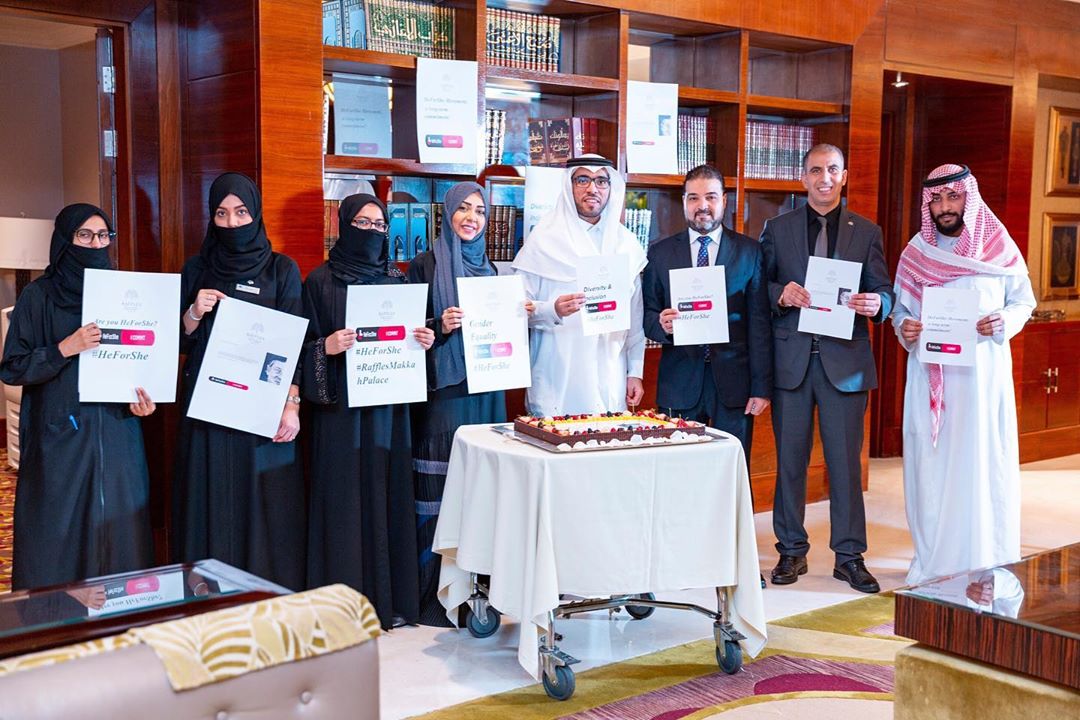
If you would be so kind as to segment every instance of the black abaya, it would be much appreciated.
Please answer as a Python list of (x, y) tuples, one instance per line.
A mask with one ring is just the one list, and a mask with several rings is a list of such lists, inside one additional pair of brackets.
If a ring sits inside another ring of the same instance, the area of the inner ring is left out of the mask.
[[(187, 354), (183, 370), (183, 403), (173, 495), (174, 553), (181, 562), (213, 557), (296, 591), (305, 587), (305, 504), (300, 458), (296, 441), (277, 443), (264, 437), (185, 417), (216, 315), (210, 311), (189, 336), (181, 332), (181, 351)], [(201, 288), (215, 288), (234, 298), (298, 316), (302, 315), (300, 272), (294, 260), (274, 252), (258, 274), (247, 280), (226, 281), (216, 276), (202, 255), (191, 258), (182, 269), (182, 302), (185, 313)], [(259, 292), (237, 290), (238, 286)]]
[(22, 292), (13, 312), (0, 367), (0, 380), (7, 384), (24, 386), (20, 412), (20, 467), (16, 493), (12, 588), (31, 588), (149, 567), (153, 557), (148, 509), (148, 477), (140, 421), (125, 404), (80, 403), (78, 391), (78, 356), (64, 359), (57, 345), (81, 326), (81, 308), (65, 309), (57, 306), (38, 279)]
[[(344, 327), (347, 284), (333, 275), (329, 262), (312, 271), (304, 283), (304, 307), (315, 339), (305, 344), (302, 360), (305, 434), (310, 452), (310, 515), (308, 581), (312, 587), (341, 581), (360, 591), (373, 602), (384, 629), (390, 626), (395, 615), (410, 623), (417, 622), (419, 598), (411, 451), (409, 406), (404, 404), (349, 408), (345, 365), (347, 354), (326, 355), (325, 338)], [(383, 274), (373, 284), (397, 284), (405, 279)]]

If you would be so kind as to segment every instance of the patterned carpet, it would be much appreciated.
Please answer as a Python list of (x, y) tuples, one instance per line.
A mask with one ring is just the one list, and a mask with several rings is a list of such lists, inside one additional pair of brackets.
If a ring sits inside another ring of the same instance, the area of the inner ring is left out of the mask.
[(577, 693), (564, 703), (550, 700), (538, 685), (509, 692), (420, 716), (426, 720), (480, 720), (513, 717), (517, 720), (831, 720), (847, 717), (863, 720), (892, 720), (893, 661), (896, 652), (910, 642), (892, 635), (893, 597), (886, 594), (859, 599), (769, 623), (769, 644), (757, 659), (746, 659), (743, 671), (731, 676), (717, 671), (711, 640), (695, 642), (624, 662), (589, 670), (577, 676)]
[(7, 592), (10, 588), (10, 581), (13, 540), (13, 517), (15, 490), (17, 472), (9, 467), (7, 463), (7, 452), (6, 448), (0, 448), (0, 592)]

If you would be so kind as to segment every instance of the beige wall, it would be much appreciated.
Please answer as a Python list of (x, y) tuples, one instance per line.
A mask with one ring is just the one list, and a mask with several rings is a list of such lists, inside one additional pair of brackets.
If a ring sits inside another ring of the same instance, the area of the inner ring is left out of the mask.
[(63, 205), (84, 202), (100, 205), (98, 116), (95, 43), (91, 41), (59, 50), (59, 74), (61, 119), (63, 183)]
[(59, 57), (56, 51), (0, 45), (0, 167), (0, 216), (40, 218), (52, 219), (63, 205), (63, 176), (61, 146), (61, 112), (59, 74)]
[(1080, 196), (1062, 197), (1049, 197), (1045, 195), (1049, 115), (1051, 106), (1056, 106), (1080, 109), (1080, 93), (1039, 87), (1033, 155), (1033, 170), (1030, 213), (1030, 239), (1028, 255), (1028, 266), (1039, 309), (1063, 309), (1072, 318), (1080, 318), (1080, 300), (1042, 300), (1043, 225), (1044, 221), (1043, 215), (1047, 212), (1080, 214)]

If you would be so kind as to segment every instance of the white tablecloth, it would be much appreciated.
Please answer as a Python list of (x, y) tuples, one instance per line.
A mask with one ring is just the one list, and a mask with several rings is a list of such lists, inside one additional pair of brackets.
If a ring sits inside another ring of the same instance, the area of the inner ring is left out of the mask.
[(734, 586), (729, 593), (729, 620), (747, 639), (742, 646), (754, 657), (765, 645), (766, 630), (748, 478), (741, 448), (733, 437), (706, 443), (578, 453), (551, 453), (497, 433), (489, 425), (462, 426), (455, 435), (433, 548), (442, 555), (439, 598), (456, 624), (456, 608), (471, 596), (470, 571), (490, 575), (489, 600), (497, 610), (521, 621), (518, 655), (522, 667), (538, 678), (537, 630), (546, 626), (547, 613), (558, 606), (560, 593), (590, 597), (699, 588)]

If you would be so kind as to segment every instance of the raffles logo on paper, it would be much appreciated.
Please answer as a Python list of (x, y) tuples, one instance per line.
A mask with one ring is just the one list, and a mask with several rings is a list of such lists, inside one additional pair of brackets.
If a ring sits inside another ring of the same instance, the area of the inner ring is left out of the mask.
[(259, 345), (265, 342), (265, 329), (261, 323), (254, 323), (245, 334), (248, 341), (251, 345)]
[(379, 319), (386, 321), (393, 319), (396, 315), (394, 304), (391, 300), (387, 299), (380, 306), (378, 313)]
[(131, 314), (138, 312), (142, 307), (142, 303), (140, 299), (139, 294), (136, 289), (128, 289), (125, 293), (121, 304), (125, 311)]

